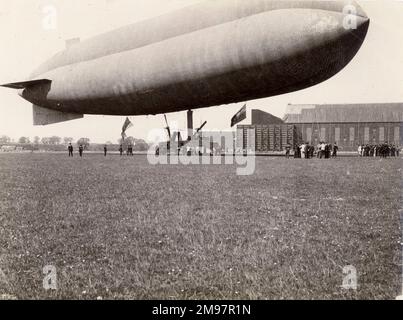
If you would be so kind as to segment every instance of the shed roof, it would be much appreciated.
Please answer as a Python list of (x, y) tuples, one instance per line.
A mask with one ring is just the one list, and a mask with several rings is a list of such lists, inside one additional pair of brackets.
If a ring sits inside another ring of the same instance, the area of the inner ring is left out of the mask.
[(340, 104), (318, 105), (288, 105), (284, 121), (291, 124), (304, 123), (352, 123), (391, 122), (403, 122), (403, 103), (390, 103), (386, 104)]

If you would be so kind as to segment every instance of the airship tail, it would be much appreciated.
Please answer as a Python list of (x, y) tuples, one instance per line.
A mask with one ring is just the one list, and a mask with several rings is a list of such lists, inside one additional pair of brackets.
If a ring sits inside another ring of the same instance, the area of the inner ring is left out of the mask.
[(58, 111), (45, 108), (35, 105), (33, 105), (33, 122), (34, 126), (43, 126), (73, 120), (80, 119), (84, 117), (83, 114), (78, 114), (66, 113)]
[[(38, 106), (38, 105), (33, 104), (33, 124), (36, 126), (41, 126), (63, 122), (78, 119), (83, 118), (83, 114), (79, 114), (67, 113)], [(19, 90), (19, 95), (23, 97), (27, 95), (31, 91), (39, 88), (39, 92), (44, 93), (48, 92), (50, 88), (52, 81), (48, 79), (37, 79), (35, 80), (17, 82), (4, 84), (0, 86), (13, 89)], [(35, 99), (34, 99), (30, 99), (33, 103)]]

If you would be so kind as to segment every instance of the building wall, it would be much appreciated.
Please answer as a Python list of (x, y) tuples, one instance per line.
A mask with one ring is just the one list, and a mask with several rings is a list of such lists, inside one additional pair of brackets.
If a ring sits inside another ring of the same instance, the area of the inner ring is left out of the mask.
[(316, 145), (321, 141), (332, 143), (337, 142), (343, 151), (355, 151), (359, 144), (368, 144), (389, 143), (401, 146), (403, 145), (403, 128), (402, 123), (316, 123), (312, 124), (297, 124), (295, 125), (302, 138), (303, 141)]
[(294, 144), (298, 143), (298, 136), (296, 126), (283, 124), (281, 125), (241, 125), (237, 127), (237, 141), (236, 146), (238, 150), (246, 150), (249, 152), (259, 152), (280, 151), (284, 151), (287, 145), (294, 147)]

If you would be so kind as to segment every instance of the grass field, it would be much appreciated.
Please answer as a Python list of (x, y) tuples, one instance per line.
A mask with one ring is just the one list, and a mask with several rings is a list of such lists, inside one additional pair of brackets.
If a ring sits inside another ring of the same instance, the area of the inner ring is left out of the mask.
[[(254, 176), (236, 176), (236, 165), (184, 166), (150, 166), (145, 157), (121, 158), (114, 156), (88, 155), (83, 159), (69, 159), (63, 154), (37, 154), (15, 155), (7, 154), (0, 157), (0, 295), (22, 299), (53, 298), (108, 299), (394, 299), (401, 291), (401, 234), (399, 227), (402, 176), (400, 159), (372, 159), (342, 158), (335, 160), (302, 160), (258, 157)], [(356, 267), (358, 278), (358, 290), (342, 289), (344, 267), (350, 265)], [(57, 290), (43, 290), (43, 267), (53, 264), (57, 271)]]

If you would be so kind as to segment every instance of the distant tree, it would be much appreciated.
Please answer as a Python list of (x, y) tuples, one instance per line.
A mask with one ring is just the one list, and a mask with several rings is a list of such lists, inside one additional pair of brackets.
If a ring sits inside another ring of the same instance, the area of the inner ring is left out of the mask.
[(9, 137), (5, 135), (4, 135), (0, 137), (0, 144), (6, 144), (11, 142), (11, 141), (10, 137)]
[(136, 140), (134, 137), (130, 136), (131, 137), (127, 137), (123, 140), (124, 139), (119, 139), (119, 144), (121, 144), (130, 145), (128, 144), (134, 145)]
[(37, 145), (39, 144), (41, 139), (40, 138), (39, 136), (35, 136), (34, 139), (34, 144)]
[(143, 152), (144, 151), (148, 151), (149, 147), (148, 142), (147, 144), (144, 140), (140, 139), (135, 141), (135, 145), (134, 150), (137, 151)]
[(50, 139), (48, 137), (44, 137), (41, 139), (41, 143), (44, 145), (49, 145), (50, 143)]
[(77, 142), (77, 146), (78, 146), (82, 145), (86, 151), (89, 148), (90, 144), (90, 139), (88, 138), (80, 138)]
[(73, 142), (74, 139), (70, 137), (64, 137), (63, 140), (65, 145), (67, 145)]
[(59, 145), (61, 142), (61, 138), (57, 136), (53, 136), (49, 138), (49, 143), (52, 145)]
[(28, 144), (30, 143), (30, 139), (27, 137), (21, 137), (18, 141), (19, 144)]

